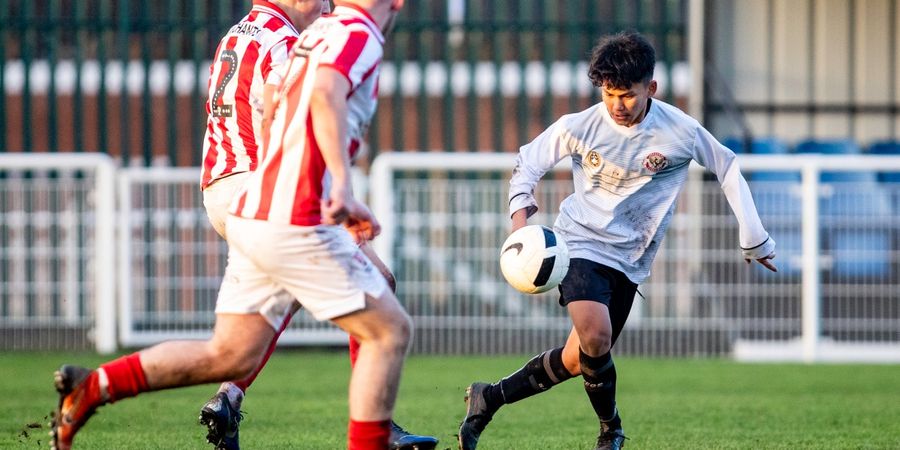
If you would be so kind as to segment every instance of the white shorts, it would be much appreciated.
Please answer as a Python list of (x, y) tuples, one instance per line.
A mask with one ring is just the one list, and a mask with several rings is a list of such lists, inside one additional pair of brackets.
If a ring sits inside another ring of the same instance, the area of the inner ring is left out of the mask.
[(241, 172), (216, 180), (203, 191), (203, 203), (208, 217), (216, 232), (227, 240), (225, 223), (228, 216), (228, 210), (231, 203), (237, 193), (251, 174), (251, 172)]
[(226, 221), (229, 247), (228, 263), (217, 301), (216, 313), (250, 314), (259, 312), (277, 331), (291, 310), (294, 298), (319, 321), (328, 320), (364, 309), (366, 294), (379, 299), (388, 288), (383, 276), (359, 248), (344, 227), (323, 225), (303, 227), (229, 216)]

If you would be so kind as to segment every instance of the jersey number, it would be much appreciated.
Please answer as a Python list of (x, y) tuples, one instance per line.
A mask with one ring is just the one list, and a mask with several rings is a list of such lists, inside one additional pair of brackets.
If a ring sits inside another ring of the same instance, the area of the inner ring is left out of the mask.
[(229, 104), (219, 104), (226, 86), (234, 76), (237, 69), (237, 54), (234, 50), (228, 49), (221, 52), (220, 60), (223, 64), (222, 70), (226, 70), (220, 82), (217, 86), (212, 99), (212, 113), (214, 117), (232, 117), (233, 105)]

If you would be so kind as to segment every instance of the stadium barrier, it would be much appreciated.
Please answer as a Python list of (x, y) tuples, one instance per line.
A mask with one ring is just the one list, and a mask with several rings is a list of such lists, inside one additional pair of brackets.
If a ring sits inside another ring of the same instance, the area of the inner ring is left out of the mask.
[[(900, 172), (900, 158), (893, 156), (740, 156), (739, 160), (749, 179), (764, 222), (778, 243), (777, 275), (743, 263), (737, 248), (737, 225), (716, 181), (695, 167), (652, 271), (617, 347), (617, 353), (642, 356), (732, 356), (744, 360), (850, 361), (900, 361), (900, 265), (898, 211), (900, 184), (852, 177), (856, 181), (822, 181), (822, 172)], [(199, 168), (117, 168), (103, 155), (0, 155), (0, 332), (5, 336), (1, 348), (62, 349), (94, 348), (103, 352), (176, 338), (202, 338), (210, 334), (216, 292), (224, 270), (226, 246), (208, 225), (198, 187)], [(553, 293), (527, 297), (506, 285), (499, 273), (497, 248), (508, 232), (506, 189), (515, 155), (491, 153), (386, 153), (375, 159), (369, 178), (371, 204), (385, 231), (373, 244), (397, 274), (400, 298), (416, 322), (414, 353), (532, 353), (563, 342), (571, 325)], [(301, 312), (280, 343), (299, 345), (336, 345), (345, 343), (345, 335), (330, 325), (319, 324)], [(537, 187), (542, 209), (532, 222), (551, 225), (559, 202), (573, 189), (564, 164)], [(792, 172), (799, 176), (753, 181), (753, 172)]]
[[(900, 305), (897, 209), (898, 183), (875, 184), (852, 177), (847, 181), (824, 182), (820, 175), (835, 172), (859, 174), (900, 170), (900, 158), (879, 156), (739, 155), (744, 174), (782, 172), (798, 176), (750, 183), (764, 222), (778, 243), (778, 274), (744, 264), (739, 253), (736, 222), (716, 180), (704, 180), (701, 167), (692, 165), (693, 180), (681, 197), (668, 234), (617, 346), (618, 354), (655, 355), (732, 355), (741, 360), (846, 361), (900, 361)], [(430, 352), (489, 352), (534, 351), (561, 343), (570, 328), (563, 309), (555, 305), (556, 294), (533, 296), (520, 295), (504, 283), (497, 266), (498, 245), (505, 239), (509, 224), (506, 200), (507, 182), (515, 154), (483, 154), (395, 153), (379, 155), (372, 167), (370, 186), (373, 210), (383, 225), (382, 236), (375, 241), (376, 250), (387, 259), (400, 281), (402, 299), (417, 321), (416, 350)], [(559, 201), (573, 190), (565, 159), (554, 175), (547, 175), (536, 190), (543, 208), (531, 222), (551, 225)]]
[(109, 353), (117, 348), (115, 328), (115, 182), (116, 169), (111, 158), (103, 154), (0, 154), (0, 337), (0, 349), (84, 349), (93, 344), (100, 353)]

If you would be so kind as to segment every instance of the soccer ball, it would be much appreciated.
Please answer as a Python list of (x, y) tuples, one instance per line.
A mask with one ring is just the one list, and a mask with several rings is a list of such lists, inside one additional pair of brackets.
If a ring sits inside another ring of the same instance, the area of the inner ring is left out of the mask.
[(500, 256), (500, 266), (503, 276), (510, 285), (521, 292), (531, 294), (541, 293), (554, 288), (562, 281), (566, 274), (569, 266), (569, 256), (566, 244), (548, 227), (537, 225), (530, 225), (521, 228), (512, 233), (502, 245)]

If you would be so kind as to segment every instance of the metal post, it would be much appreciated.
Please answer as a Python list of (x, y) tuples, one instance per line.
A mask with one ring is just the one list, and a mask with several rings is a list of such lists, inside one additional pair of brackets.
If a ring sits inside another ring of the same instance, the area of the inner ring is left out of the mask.
[(688, 8), (688, 60), (691, 70), (691, 88), (688, 103), (688, 113), (702, 123), (704, 119), (704, 93), (705, 49), (704, 42), (705, 36), (704, 32), (705, 22), (705, 0), (690, 0)]
[(802, 294), (802, 334), (803, 362), (812, 363), (817, 360), (817, 351), (820, 334), (820, 291), (819, 226), (818, 197), (820, 169), (816, 159), (807, 161), (802, 170)]
[(103, 163), (98, 165), (96, 174), (97, 180), (94, 196), (96, 204), (95, 244), (96, 260), (94, 271), (94, 280), (96, 292), (96, 303), (95, 312), (96, 322), (95, 343), (97, 351), (102, 354), (112, 353), (117, 349), (116, 332), (116, 313), (115, 290), (116, 283), (115, 268), (115, 202), (114, 198), (115, 190), (115, 166), (109, 158), (103, 155)]

